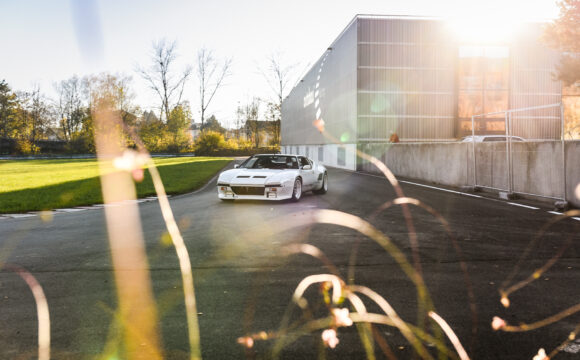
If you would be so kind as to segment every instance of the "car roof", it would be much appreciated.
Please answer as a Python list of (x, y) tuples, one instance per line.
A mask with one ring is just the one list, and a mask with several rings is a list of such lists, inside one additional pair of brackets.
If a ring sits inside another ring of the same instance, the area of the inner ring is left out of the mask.
[[(502, 137), (504, 138), (507, 136), (505, 135), (478, 135), (472, 136), (474, 135), (469, 135), (462, 138), (463, 139), (469, 139), (473, 138), (477, 139), (492, 138), (498, 138)], [(522, 137), (514, 135), (510, 135), (506, 137), (517, 138), (523, 139)]]
[[(507, 136), (503, 134), (501, 135), (475, 135), (476, 138), (489, 137), (505, 137)], [(475, 137), (472, 135), (468, 135), (463, 138), (470, 138)], [(508, 135), (511, 137), (519, 137), (521, 136), (512, 135)]]
[(302, 156), (307, 157), (304, 155), (288, 154), (256, 154), (252, 156)]

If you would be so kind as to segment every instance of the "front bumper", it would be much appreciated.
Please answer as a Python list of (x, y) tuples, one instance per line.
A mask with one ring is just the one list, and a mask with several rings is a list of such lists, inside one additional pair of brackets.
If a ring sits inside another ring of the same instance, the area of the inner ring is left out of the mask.
[(292, 187), (279, 186), (273, 187), (249, 185), (220, 185), (217, 186), (218, 196), (220, 199), (263, 200), (283, 200), (291, 198), (293, 189)]

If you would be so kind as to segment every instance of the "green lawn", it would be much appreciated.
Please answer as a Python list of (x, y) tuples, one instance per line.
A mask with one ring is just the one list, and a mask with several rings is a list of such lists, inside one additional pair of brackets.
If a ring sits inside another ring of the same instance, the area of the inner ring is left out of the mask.
[[(83, 205), (102, 203), (102, 196), (100, 186), (98, 163), (95, 159), (78, 159), (73, 160), (42, 160), (0, 161), (0, 213), (10, 213), (61, 208)], [(174, 194), (189, 192), (199, 188), (228, 163), (232, 160), (227, 158), (193, 157), (181, 157), (177, 158), (154, 158), (155, 163), (159, 170), (167, 193)], [(147, 171), (144, 181), (137, 184), (137, 192), (139, 197), (155, 195), (154, 188), (150, 176)]]

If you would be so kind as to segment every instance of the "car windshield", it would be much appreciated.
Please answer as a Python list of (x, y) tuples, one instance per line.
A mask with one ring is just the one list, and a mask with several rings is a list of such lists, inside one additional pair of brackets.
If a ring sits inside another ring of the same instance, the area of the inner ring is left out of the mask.
[(250, 158), (240, 165), (240, 168), (255, 169), (298, 169), (298, 164), (297, 160), (295, 156), (271, 155), (272, 156), (266, 155), (268, 156), (254, 156)]

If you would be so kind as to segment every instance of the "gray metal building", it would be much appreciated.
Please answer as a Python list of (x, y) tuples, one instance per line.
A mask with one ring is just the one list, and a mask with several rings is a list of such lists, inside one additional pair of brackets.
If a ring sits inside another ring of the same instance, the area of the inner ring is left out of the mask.
[[(562, 85), (551, 78), (560, 55), (542, 46), (538, 39), (541, 34), (541, 24), (528, 24), (521, 28), (516, 37), (509, 42), (489, 44), (465, 44), (456, 39), (445, 21), (432, 18), (357, 15), (306, 74), (283, 102), (281, 127), (282, 151), (305, 154), (329, 165), (355, 170), (357, 165), (356, 149), (359, 143), (386, 143), (394, 132), (402, 142), (425, 142), (454, 141), (471, 132), (471, 115), (510, 109), (557, 103), (561, 101)], [(529, 122), (513, 123), (525, 137), (556, 137), (560, 135), (556, 119), (552, 125), (542, 119), (542, 126), (530, 126)], [(492, 134), (505, 132), (505, 121), (493, 116), (477, 118), (475, 129), (480, 133)], [(324, 135), (318, 130), (323, 126)]]

